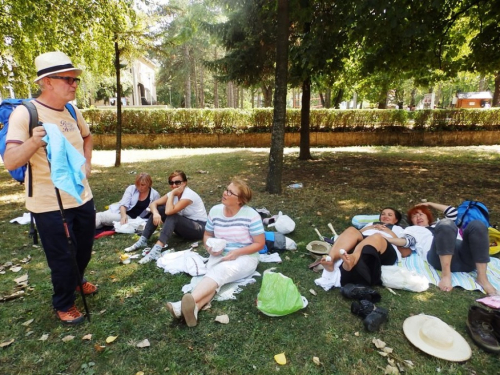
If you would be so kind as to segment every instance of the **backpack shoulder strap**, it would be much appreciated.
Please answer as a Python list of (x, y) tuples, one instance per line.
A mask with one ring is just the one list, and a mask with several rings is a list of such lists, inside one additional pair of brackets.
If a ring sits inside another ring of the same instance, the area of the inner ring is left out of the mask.
[[(30, 100), (26, 100), (21, 103), (27, 108), (29, 115), (29, 134), (31, 138), (33, 132), (33, 128), (39, 125), (38, 120), (38, 115), (37, 110), (34, 104)], [(33, 214), (30, 214), (30, 224), (29, 237), (33, 238), (33, 242), (35, 245), (38, 244), (38, 240), (37, 231), (35, 227), (34, 222)], [(32, 180), (31, 178), (32, 174), (31, 165), (28, 160), (28, 173), (29, 177), (28, 186), (28, 195), (30, 198), (33, 194), (32, 189)]]
[(70, 103), (68, 102), (65, 106), (65, 107), (69, 112), (70, 114), (76, 122), (79, 129), (81, 132), (80, 126), (79, 126), (77, 117), (76, 112), (74, 106)]
[[(37, 110), (34, 104), (29, 100), (25, 100), (21, 103), (27, 108), (29, 115), (29, 134), (31, 138), (33, 131), (34, 127), (38, 126), (38, 115)], [(32, 183), (31, 178), (32, 174), (31, 165), (28, 161), (28, 173), (29, 177), (28, 186), (28, 195), (30, 198), (33, 194), (32, 189)]]
[(32, 129), (38, 125), (38, 115), (37, 110), (34, 104), (29, 100), (25, 100), (21, 103), (27, 108), (29, 115), (30, 120), (29, 127), (29, 133), (31, 137), (32, 135)]

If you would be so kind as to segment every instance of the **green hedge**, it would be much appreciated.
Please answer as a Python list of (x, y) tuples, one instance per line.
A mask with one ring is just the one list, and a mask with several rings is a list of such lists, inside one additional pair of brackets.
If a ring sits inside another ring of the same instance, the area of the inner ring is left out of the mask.
[[(497, 130), (500, 126), (500, 109), (419, 110), (415, 111), (397, 110), (348, 110), (312, 109), (310, 115), (310, 130), (314, 132), (371, 131), (403, 131), (482, 130)], [(128, 134), (198, 133), (213, 134), (262, 133), (271, 131), (273, 116), (273, 108), (247, 110), (233, 109), (133, 109), (125, 108), (122, 113), (122, 133)], [(114, 134), (116, 126), (116, 109), (90, 109), (82, 111), (94, 134)], [(287, 109), (286, 132), (292, 133), (300, 131), (300, 109)]]

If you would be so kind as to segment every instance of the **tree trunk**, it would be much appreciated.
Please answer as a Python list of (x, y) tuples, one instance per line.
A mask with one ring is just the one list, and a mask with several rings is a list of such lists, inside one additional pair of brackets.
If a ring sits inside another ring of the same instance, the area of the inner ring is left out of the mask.
[(186, 44), (184, 48), (184, 55), (186, 67), (186, 71), (185, 92), (185, 108), (191, 108), (191, 74), (190, 63), (189, 50), (187, 44)]
[(239, 100), (239, 87), (234, 85), (233, 86), (233, 93), (234, 97), (233, 104), (233, 108), (238, 108)]
[(325, 93), (325, 108), (331, 108), (331, 90), (332, 89), (328, 88)]
[(344, 91), (343, 89), (339, 89), (335, 98), (334, 104), (334, 108), (336, 109), (340, 109), (340, 104), (343, 98)]
[(120, 52), (118, 44), (118, 36), (115, 32), (115, 41), (114, 45), (115, 49), (115, 70), (116, 74), (117, 94), (117, 115), (116, 138), (116, 150), (115, 167), (119, 167), (121, 164), (121, 139), (122, 127), (121, 104), (121, 89), (120, 66)]
[(272, 99), (273, 91), (271, 87), (272, 86), (267, 86), (263, 83), (261, 87), (262, 91), (263, 99), (263, 106), (267, 108), (272, 106)]
[(200, 79), (199, 92), (200, 104), (200, 108), (204, 108), (205, 107), (204, 96), (204, 71), (203, 67), (201, 67), (200, 72)]
[(494, 85), (495, 86), (494, 93), (492, 101), (492, 107), (500, 107), (500, 71), (496, 74), (495, 78)]
[(269, 167), (266, 186), (266, 191), (272, 194), (280, 194), (282, 190), (281, 186), (283, 169), (283, 159), (286, 113), (287, 80), (288, 50), (288, 26), (289, 22), (288, 15), (288, 0), (277, 0), (277, 29), (276, 60), (275, 83), (274, 108), (270, 153), (269, 158)]
[[(214, 80), (214, 108), (219, 108), (219, 104), (218, 87), (218, 81), (215, 77)], [(217, 50), (215, 47), (214, 54), (214, 60), (217, 60), (218, 56), (217, 54)]]
[(301, 115), (300, 138), (300, 143), (299, 160), (308, 160), (312, 158), (310, 151), (310, 109), (311, 87), (311, 80), (309, 76), (303, 83), (302, 88), (302, 96)]

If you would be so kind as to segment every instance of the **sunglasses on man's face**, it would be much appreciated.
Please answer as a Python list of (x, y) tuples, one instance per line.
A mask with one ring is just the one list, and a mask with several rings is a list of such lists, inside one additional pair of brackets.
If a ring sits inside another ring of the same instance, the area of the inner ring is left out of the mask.
[(47, 78), (65, 80), (68, 85), (72, 85), (76, 82), (78, 85), (80, 82), (80, 78), (77, 78), (65, 76), (50, 76)]
[(170, 185), (174, 185), (178, 186), (182, 184), (182, 182), (185, 182), (181, 180), (177, 180), (175, 181), (169, 180), (168, 183)]

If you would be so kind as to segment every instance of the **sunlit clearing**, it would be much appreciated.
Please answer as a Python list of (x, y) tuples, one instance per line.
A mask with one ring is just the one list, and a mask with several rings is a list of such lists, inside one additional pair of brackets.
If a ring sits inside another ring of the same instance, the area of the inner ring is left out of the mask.
[(430, 300), (435, 297), (435, 293), (430, 292), (427, 292), (423, 293), (419, 293), (414, 296), (414, 299), (422, 302), (426, 302)]
[(24, 194), (20, 193), (16, 194), (4, 195), (0, 196), (0, 202), (12, 203), (15, 202), (24, 202)]

